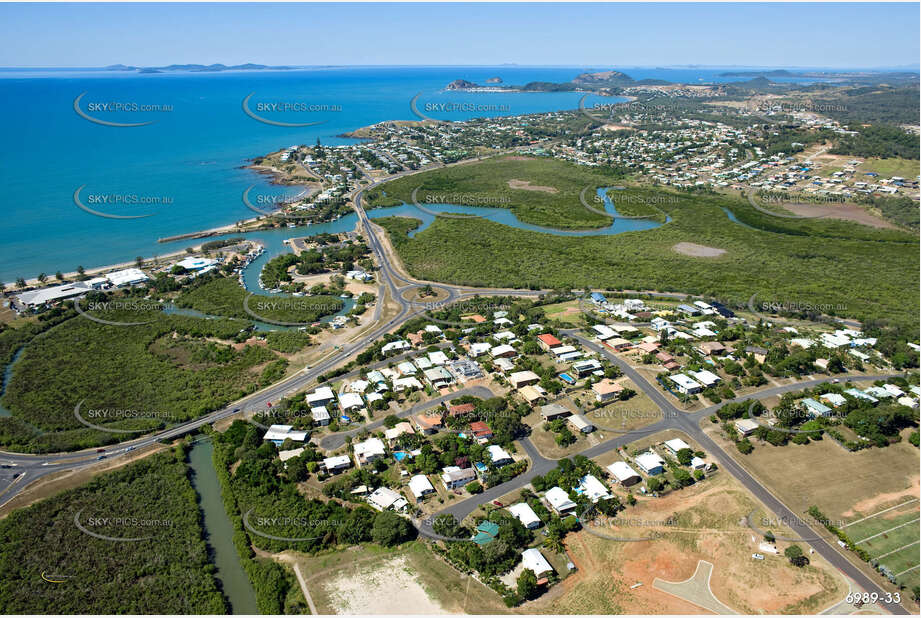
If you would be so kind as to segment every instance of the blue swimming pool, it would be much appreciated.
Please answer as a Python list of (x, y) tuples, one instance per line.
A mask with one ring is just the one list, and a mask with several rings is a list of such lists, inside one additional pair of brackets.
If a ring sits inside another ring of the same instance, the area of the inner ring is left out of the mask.
[(566, 373), (562, 373), (560, 374), (559, 375), (560, 379), (570, 384), (574, 384), (577, 382), (576, 381), (573, 377)]

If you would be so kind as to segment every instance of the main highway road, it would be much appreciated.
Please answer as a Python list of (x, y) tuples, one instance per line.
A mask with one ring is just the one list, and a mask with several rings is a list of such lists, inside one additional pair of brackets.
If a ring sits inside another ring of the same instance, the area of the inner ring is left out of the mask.
[[(229, 405), (199, 418), (119, 445), (106, 450), (106, 458), (118, 457), (160, 441), (173, 439), (246, 410), (266, 410), (269, 403), (309, 386), (317, 377), (346, 362), (355, 354), (408, 320), (425, 312), (425, 304), (406, 299), (408, 289), (427, 284), (443, 292), (438, 302), (445, 306), (463, 298), (479, 294), (532, 296), (542, 292), (534, 290), (477, 288), (416, 281), (399, 273), (393, 266), (373, 224), (362, 207), (361, 201), (365, 192), (381, 183), (413, 172), (402, 172), (355, 191), (352, 196), (361, 227), (379, 265), (380, 292), (373, 322), (376, 326), (313, 366)], [(809, 544), (821, 555), (866, 591), (885, 597), (884, 591), (871, 579), (834, 548), (741, 466), (700, 428), (700, 421), (715, 412), (721, 406), (715, 405), (690, 414), (677, 410), (661, 390), (646, 380), (628, 364), (605, 348), (584, 337), (576, 329), (563, 332), (576, 339), (587, 348), (605, 356), (622, 370), (663, 412), (663, 419), (639, 430), (625, 433), (581, 452), (585, 457), (593, 458), (626, 445), (641, 435), (667, 430), (681, 430), (703, 447), (719, 464), (780, 518), (790, 523), (789, 527), (802, 538), (810, 538)], [(53, 473), (76, 469), (96, 464), (98, 455), (94, 449), (80, 452), (32, 455), (0, 451), (0, 506), (4, 505), (35, 481)], [(557, 461), (543, 457), (526, 437), (519, 442), (532, 463), (526, 473), (473, 497), (453, 504), (438, 514), (453, 514), (459, 522), (482, 504), (525, 486), (536, 476), (546, 474), (557, 465)], [(830, 379), (826, 378), (765, 389), (737, 400), (768, 397), (817, 385)], [(397, 307), (397, 314), (385, 323), (381, 322), (385, 293)], [(346, 432), (323, 438), (320, 445), (331, 450), (342, 445)], [(853, 381), (884, 379), (893, 375), (847, 377)], [(436, 405), (441, 401), (418, 405), (401, 416)], [(481, 387), (468, 393), (489, 397), (488, 389)], [(908, 613), (900, 604), (887, 608), (896, 613)], [(356, 433), (363, 428), (374, 428), (383, 422), (379, 421), (368, 426), (351, 430), (348, 434)]]

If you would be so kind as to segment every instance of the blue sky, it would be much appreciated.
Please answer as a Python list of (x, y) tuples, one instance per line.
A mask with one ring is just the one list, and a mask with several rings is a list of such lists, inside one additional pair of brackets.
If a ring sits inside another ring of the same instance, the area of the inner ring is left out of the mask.
[(67, 4), (0, 4), (0, 66), (102, 66), (118, 63), (145, 66), (185, 63), (324, 65), (492, 65), (507, 63), (538, 65), (659, 66), (663, 65), (861, 67), (919, 66), (919, 4), (848, 3), (844, 4), (674, 4)]

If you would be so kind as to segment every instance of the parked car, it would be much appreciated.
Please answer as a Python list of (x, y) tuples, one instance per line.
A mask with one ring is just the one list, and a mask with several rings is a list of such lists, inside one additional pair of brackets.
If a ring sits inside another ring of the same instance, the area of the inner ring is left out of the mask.
[(758, 553), (753, 553), (752, 556), (752, 558), (759, 560), (764, 560), (764, 556), (762, 554)]

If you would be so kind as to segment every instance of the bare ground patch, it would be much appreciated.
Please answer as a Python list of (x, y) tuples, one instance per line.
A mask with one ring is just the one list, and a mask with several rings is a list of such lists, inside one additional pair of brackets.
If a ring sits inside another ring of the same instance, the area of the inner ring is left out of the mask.
[(801, 203), (784, 203), (783, 208), (797, 215), (807, 217), (838, 219), (850, 221), (877, 228), (898, 229), (897, 226), (885, 220), (862, 207), (854, 204), (828, 205), (817, 205)]
[(693, 257), (718, 257), (726, 253), (726, 250), (687, 242), (679, 242), (672, 247), (673, 250), (681, 254)]
[(518, 179), (509, 179), (508, 184), (509, 188), (514, 189), (536, 191), (554, 194), (559, 193), (557, 188), (549, 186), (531, 185), (530, 181), (526, 181)]
[(405, 557), (397, 557), (383, 562), (364, 565), (357, 571), (346, 571), (322, 583), (339, 614), (448, 614), (435, 600), (431, 599), (411, 569)]

